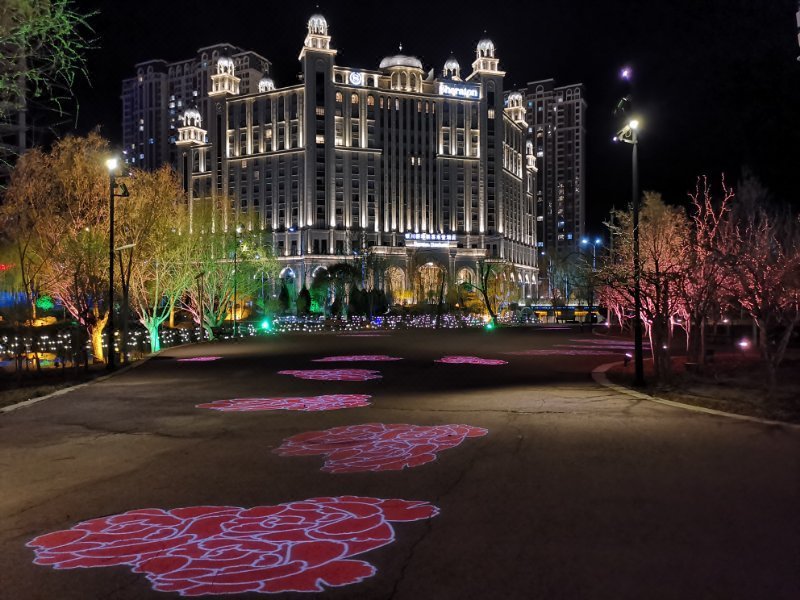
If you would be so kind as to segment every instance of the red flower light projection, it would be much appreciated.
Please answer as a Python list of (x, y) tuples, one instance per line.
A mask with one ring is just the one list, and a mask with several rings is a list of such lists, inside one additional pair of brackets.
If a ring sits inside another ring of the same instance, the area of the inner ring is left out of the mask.
[(319, 359), (315, 359), (311, 362), (372, 362), (395, 361), (403, 360), (402, 358), (385, 355), (352, 355), (348, 356), (332, 356)]
[(488, 434), (486, 429), (464, 425), (421, 426), (404, 424), (389, 424), (374, 423), (337, 427), (323, 431), (313, 431), (287, 438), (275, 452), (282, 456), (303, 456), (324, 454), (326, 458), (322, 471), (333, 473), (349, 473), (371, 471), (401, 470), (407, 467), (415, 467), (434, 461), (438, 452), (458, 446), (468, 437), (479, 437)]
[(83, 522), (69, 529), (42, 535), (27, 543), (36, 553), (35, 564), (64, 569), (127, 565), (136, 573), (144, 573), (156, 591), (178, 593), (184, 596), (245, 593), (314, 592), (324, 591), (324, 586), (337, 587), (359, 582), (375, 574), (377, 569), (368, 562), (350, 558), (391, 543), (396, 539), (391, 522), (408, 522), (430, 518), (438, 514), (438, 508), (426, 502), (349, 496), (316, 498), (270, 506), (261, 506), (248, 509), (228, 506), (203, 506), (171, 509), (142, 509)]
[(221, 356), (198, 356), (200, 357), (185, 358), (177, 359), (178, 362), (207, 362), (214, 361), (218, 360), (222, 358)]
[(461, 364), (484, 365), (494, 366), (499, 365), (508, 364), (507, 361), (496, 359), (486, 359), (473, 356), (446, 356), (435, 361), (436, 362), (450, 364)]
[(370, 405), (369, 400), (372, 396), (360, 394), (339, 394), (304, 397), (243, 398), (220, 400), (209, 403), (199, 404), (195, 407), (229, 412), (266, 411), (277, 410), (285, 410), (311, 412), (333, 410), (349, 408), (365, 407)]
[(309, 380), (344, 381), (363, 381), (382, 378), (380, 371), (361, 369), (321, 369), (315, 370), (289, 370), (279, 371), (278, 374), (291, 375), (297, 378)]

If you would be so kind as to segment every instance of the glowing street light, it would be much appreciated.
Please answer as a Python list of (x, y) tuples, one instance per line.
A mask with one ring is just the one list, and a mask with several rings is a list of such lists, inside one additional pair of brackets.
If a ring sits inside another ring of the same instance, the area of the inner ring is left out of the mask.
[(583, 238), (581, 241), (581, 245), (586, 246), (591, 244), (592, 248), (592, 259), (593, 257), (592, 268), (593, 272), (596, 271), (596, 248), (598, 245), (602, 245), (602, 240), (598, 237), (592, 241), (587, 238)]
[(123, 183), (120, 187), (121, 191), (119, 194), (115, 193), (116, 187), (116, 171), (118, 167), (118, 160), (115, 156), (106, 160), (106, 166), (109, 172), (109, 226), (110, 230), (109, 235), (109, 314), (107, 326), (108, 344), (108, 353), (107, 370), (115, 370), (114, 337), (114, 255), (115, 251), (114, 244), (114, 197), (128, 197), (129, 195), (127, 188)]
[[(641, 316), (641, 270), (639, 246), (639, 192), (638, 155), (638, 134), (641, 124), (637, 118), (628, 117), (627, 123), (617, 133), (613, 140), (617, 142), (623, 142), (632, 145), (632, 186), (633, 234), (634, 300), (634, 359), (635, 367), (634, 386), (643, 387), (645, 383), (643, 369), (643, 336)], [(614, 112), (629, 115), (632, 110), (632, 95), (628, 94), (619, 101)], [(624, 67), (620, 73), (622, 79), (630, 83), (632, 79), (632, 70), (628, 67)]]

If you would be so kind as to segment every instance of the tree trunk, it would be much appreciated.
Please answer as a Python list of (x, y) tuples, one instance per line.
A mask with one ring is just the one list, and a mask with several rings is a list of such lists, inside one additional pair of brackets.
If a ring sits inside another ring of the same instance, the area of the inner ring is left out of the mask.
[[(104, 322), (103, 327), (97, 326), (92, 329), (89, 333), (91, 340), (93, 354), (96, 361), (105, 361), (106, 359), (103, 347), (104, 327), (105, 323)], [(111, 353), (113, 350), (113, 346), (108, 349)]]
[(669, 347), (669, 330), (668, 325), (663, 318), (655, 318), (651, 327), (651, 348), (653, 356), (653, 361), (656, 380), (659, 383), (668, 383), (671, 376), (671, 365)]
[(704, 364), (704, 337), (703, 333), (704, 325), (704, 320), (702, 315), (691, 314), (689, 318), (689, 324), (687, 330), (687, 362), (701, 365)]
[(161, 348), (159, 334), (159, 329), (158, 325), (148, 324), (147, 327), (150, 339), (150, 347), (151, 353), (157, 353)]

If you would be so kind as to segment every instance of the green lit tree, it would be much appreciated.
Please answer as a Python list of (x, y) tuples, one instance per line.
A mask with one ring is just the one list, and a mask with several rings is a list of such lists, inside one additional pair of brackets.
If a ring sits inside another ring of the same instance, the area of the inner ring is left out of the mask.
[[(238, 320), (241, 315), (241, 307), (246, 299), (256, 297), (260, 292), (262, 278), (273, 281), (278, 271), (278, 263), (269, 247), (264, 243), (262, 233), (234, 226), (227, 230), (214, 230), (210, 210), (206, 216), (198, 215), (196, 210), (192, 232), (187, 234), (186, 242), (183, 246), (186, 254), (184, 264), (195, 281), (186, 291), (181, 300), (182, 307), (191, 314), (195, 322), (204, 328), (209, 338), (213, 340), (215, 330), (234, 317), (234, 309)], [(234, 295), (238, 306), (234, 307)], [(221, 199), (220, 203), (225, 204), (227, 200)]]
[(119, 210), (115, 228), (119, 247), (129, 247), (118, 251), (116, 257), (119, 265), (122, 296), (123, 347), (127, 349), (127, 308), (130, 304), (138, 320), (148, 331), (152, 353), (160, 350), (159, 328), (170, 315), (179, 299), (193, 282), (191, 270), (185, 267), (187, 228), (187, 209), (181, 184), (171, 167), (165, 166), (154, 172), (134, 170), (126, 182), (131, 196), (116, 204)]

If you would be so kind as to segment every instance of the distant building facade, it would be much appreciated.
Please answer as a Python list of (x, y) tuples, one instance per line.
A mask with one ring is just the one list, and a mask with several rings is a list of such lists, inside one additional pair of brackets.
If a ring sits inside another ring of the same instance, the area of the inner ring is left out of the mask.
[(582, 83), (557, 87), (553, 79), (529, 82), (520, 92), (524, 95), (528, 130), (528, 140), (533, 143), (537, 159), (538, 174), (537, 191), (537, 242), (540, 253), (563, 256), (580, 251), (580, 240), (585, 235), (586, 143), (586, 115), (587, 105)]
[(129, 165), (150, 170), (157, 168), (165, 163), (176, 164), (176, 153), (177, 129), (180, 124), (179, 119), (187, 107), (197, 107), (204, 111), (208, 110), (209, 91), (218, 58), (223, 55), (233, 61), (239, 75), (242, 94), (256, 91), (257, 82), (269, 73), (271, 64), (267, 59), (256, 53), (223, 43), (199, 49), (195, 57), (179, 61), (150, 60), (136, 65), (136, 76), (123, 80), (121, 97), (123, 110), (122, 129), (124, 161)]
[(319, 14), (309, 20), (300, 55), (302, 82), (281, 88), (266, 74), (245, 89), (240, 65), (228, 54), (209, 55), (207, 101), (198, 101), (184, 109), (177, 130), (175, 163), (187, 190), (192, 215), (213, 215), (211, 227), (227, 230), (240, 226), (262, 233), (282, 264), (281, 276), (297, 286), (309, 285), (315, 274), (348, 257), (369, 255), (382, 265), (377, 284), (391, 294), (393, 300), (422, 301), (431, 296), (430, 284), (444, 271), (450, 284), (477, 279), (479, 263), (486, 260), (508, 262), (523, 299), (535, 292), (537, 280), (535, 193), (536, 169), (533, 145), (526, 140), (525, 104), (521, 94), (504, 95), (504, 77), (492, 41), (480, 40), (470, 74), (462, 78), (460, 63), (451, 56), (439, 73), (425, 70), (417, 58), (400, 54), (384, 58), (376, 70), (337, 65), (326, 20)]

